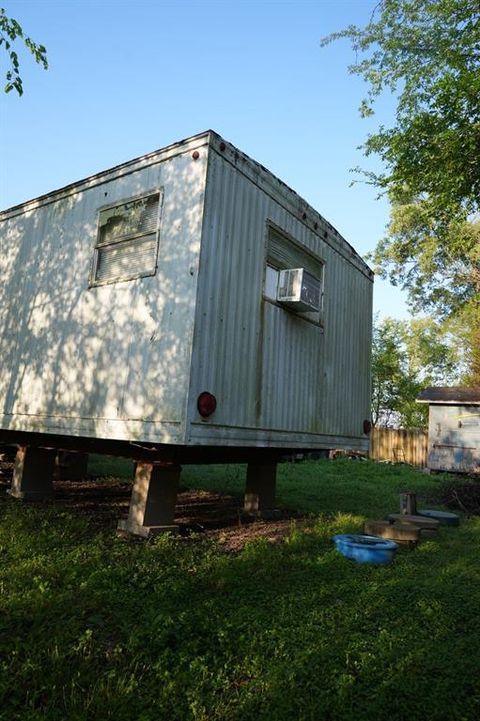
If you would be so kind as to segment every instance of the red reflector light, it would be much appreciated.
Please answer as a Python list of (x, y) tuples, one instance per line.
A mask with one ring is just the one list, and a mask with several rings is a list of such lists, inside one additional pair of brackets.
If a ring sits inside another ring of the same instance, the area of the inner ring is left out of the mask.
[(208, 392), (202, 392), (199, 396), (197, 400), (197, 408), (200, 415), (205, 418), (213, 414), (216, 409), (217, 403), (215, 396)]
[(371, 431), (372, 427), (371, 421), (369, 420), (364, 420), (363, 423), (363, 432), (368, 435)]

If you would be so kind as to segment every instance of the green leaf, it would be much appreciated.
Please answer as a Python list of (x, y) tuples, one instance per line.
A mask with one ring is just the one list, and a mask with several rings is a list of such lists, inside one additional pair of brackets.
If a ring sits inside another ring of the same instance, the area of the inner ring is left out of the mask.
[(23, 84), (20, 75), (20, 63), (18, 54), (15, 50), (11, 50), (12, 43), (18, 39), (22, 40), (24, 45), (32, 55), (36, 63), (40, 64), (44, 69), (48, 68), (45, 46), (36, 44), (28, 37), (24, 37), (23, 29), (16, 19), (7, 17), (3, 8), (0, 8), (0, 46), (4, 45), (10, 62), (10, 66), (5, 75), (7, 82), (4, 88), (4, 92), (8, 93), (15, 89), (20, 97), (23, 93)]

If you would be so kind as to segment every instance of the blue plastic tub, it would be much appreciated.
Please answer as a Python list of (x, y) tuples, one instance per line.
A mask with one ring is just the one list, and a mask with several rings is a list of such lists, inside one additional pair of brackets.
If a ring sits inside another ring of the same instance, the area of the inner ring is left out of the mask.
[(391, 564), (399, 545), (393, 541), (380, 538), (376, 536), (357, 534), (338, 534), (332, 538), (338, 551), (346, 557), (354, 560), (359, 563), (367, 563), (381, 565)]

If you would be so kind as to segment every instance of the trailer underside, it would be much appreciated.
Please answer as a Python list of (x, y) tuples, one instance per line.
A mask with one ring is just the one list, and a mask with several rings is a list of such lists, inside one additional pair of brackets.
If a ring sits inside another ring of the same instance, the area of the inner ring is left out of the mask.
[(119, 519), (118, 531), (144, 537), (148, 537), (167, 531), (174, 532), (178, 529), (174, 522), (175, 507), (180, 483), (181, 466), (190, 464), (237, 463), (247, 464), (245, 484), (244, 509), (245, 513), (261, 517), (270, 517), (276, 513), (275, 500), (277, 462), (286, 456), (298, 454), (298, 450), (263, 447), (245, 447), (179, 446), (157, 445), (94, 438), (82, 438), (16, 431), (0, 430), (0, 444), (17, 448), (11, 488), (8, 492), (14, 498), (24, 501), (36, 501), (54, 498), (53, 483), (54, 477), (64, 472), (80, 476), (86, 469), (86, 460), (89, 453), (94, 453), (129, 458), (135, 461), (135, 473), (128, 518)]

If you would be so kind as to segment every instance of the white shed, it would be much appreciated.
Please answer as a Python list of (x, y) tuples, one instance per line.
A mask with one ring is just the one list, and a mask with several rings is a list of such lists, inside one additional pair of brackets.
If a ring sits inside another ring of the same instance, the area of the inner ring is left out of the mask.
[(346, 240), (319, 214), (274, 175), (213, 132), (208, 131), (2, 212), (1, 216), (0, 359), (0, 439), (36, 446), (96, 448), (94, 442), (115, 443), (126, 456), (140, 447), (178, 461), (201, 458), (200, 449), (214, 449), (218, 460), (233, 458), (232, 449), (268, 450), (340, 448), (367, 449), (370, 387), (371, 305), (373, 273)]
[(429, 404), (428, 457), (428, 466), (431, 470), (461, 473), (480, 473), (480, 387), (430, 387), (421, 392), (416, 401)]

